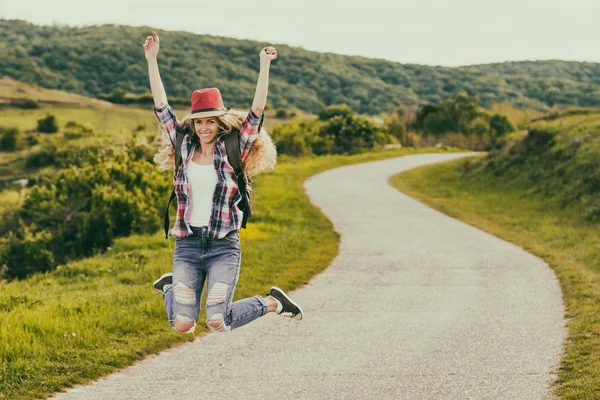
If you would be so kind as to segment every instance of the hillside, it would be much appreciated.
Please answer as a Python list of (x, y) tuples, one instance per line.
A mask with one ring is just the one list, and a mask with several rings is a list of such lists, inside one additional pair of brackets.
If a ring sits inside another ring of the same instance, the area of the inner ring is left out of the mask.
[[(309, 51), (276, 43), (280, 57), (272, 66), (270, 100), (274, 107), (294, 107), (315, 113), (328, 104), (347, 103), (357, 112), (374, 114), (392, 110), (399, 104), (416, 105), (453, 98), (460, 92), (479, 97), (481, 105), (486, 106), (498, 101), (509, 101), (516, 106), (545, 110), (555, 105), (600, 106), (600, 64), (556, 61), (515, 62), (454, 68), (424, 66)], [(121, 88), (131, 93), (140, 94), (150, 91), (141, 44), (152, 28), (108, 25), (78, 28), (65, 26), (38, 26), (19, 20), (0, 20), (0, 34), (5, 39), (1, 43), (0, 75), (54, 89), (58, 89), (93, 97)], [(162, 77), (169, 96), (188, 98), (192, 90), (199, 87), (214, 86), (221, 88), (226, 102), (233, 107), (246, 107), (252, 100), (258, 67), (258, 51), (267, 43), (171, 31), (158, 31), (161, 38), (161, 52), (159, 56)]]
[(40, 105), (48, 104), (59, 105), (94, 107), (112, 107), (112, 104), (106, 101), (74, 94), (59, 90), (46, 89), (41, 87), (17, 81), (6, 76), (0, 78), (0, 103), (19, 103), (19, 101), (28, 99), (33, 100)]
[(600, 109), (573, 109), (540, 118), (530, 125), (528, 131), (515, 137), (503, 148), (492, 152), (480, 164), (473, 166), (471, 172), (464, 174), (464, 180), (492, 180), (495, 184), (526, 191), (531, 195), (553, 204), (560, 208), (572, 208), (582, 220), (597, 224), (600, 220)]

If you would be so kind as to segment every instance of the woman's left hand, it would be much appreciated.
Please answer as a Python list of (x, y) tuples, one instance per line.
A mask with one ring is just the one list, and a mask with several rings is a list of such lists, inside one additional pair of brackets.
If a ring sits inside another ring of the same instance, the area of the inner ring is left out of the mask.
[(261, 63), (262, 62), (269, 62), (276, 59), (277, 57), (277, 51), (275, 47), (269, 46), (264, 48), (263, 48), (259, 55)]

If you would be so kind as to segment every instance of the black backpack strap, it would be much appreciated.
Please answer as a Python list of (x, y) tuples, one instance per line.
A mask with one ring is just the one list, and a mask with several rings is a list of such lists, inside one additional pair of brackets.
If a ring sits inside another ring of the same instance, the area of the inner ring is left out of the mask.
[[(176, 180), (177, 174), (182, 163), (182, 158), (181, 149), (183, 140), (186, 134), (183, 132), (178, 131), (177, 133), (175, 147), (175, 161), (174, 180)], [(171, 203), (176, 196), (174, 189), (171, 194), (170, 198), (167, 204), (164, 217), (164, 229), (166, 238), (168, 239), (169, 224), (170, 220), (169, 215), (169, 208)]]
[(166, 207), (164, 218), (164, 226), (165, 236), (168, 240), (169, 222), (170, 222), (169, 215), (169, 208), (171, 203), (176, 196), (174, 189), (171, 194), (170, 198)]
[(245, 177), (242, 166), (240, 144), (240, 140), (239, 131), (235, 131), (224, 136), (225, 145), (229, 163), (230, 163), (234, 170), (236, 175), (236, 179), (242, 199), (240, 203), (240, 208), (243, 212), (242, 228), (246, 228), (246, 223), (251, 212), (249, 209), (248, 204), (247, 192), (248, 184)]

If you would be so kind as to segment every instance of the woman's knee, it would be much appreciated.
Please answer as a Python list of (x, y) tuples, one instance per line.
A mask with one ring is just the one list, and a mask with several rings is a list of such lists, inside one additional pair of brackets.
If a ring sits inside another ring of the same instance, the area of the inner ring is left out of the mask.
[(178, 314), (174, 322), (173, 328), (178, 331), (184, 333), (193, 333), (195, 329), (196, 322), (192, 319), (183, 315), (179, 314)]

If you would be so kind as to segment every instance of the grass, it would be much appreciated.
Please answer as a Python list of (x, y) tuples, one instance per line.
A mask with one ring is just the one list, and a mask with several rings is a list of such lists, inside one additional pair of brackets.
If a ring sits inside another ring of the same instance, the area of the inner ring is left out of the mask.
[[(168, 325), (160, 296), (150, 286), (155, 278), (171, 268), (173, 243), (165, 240), (161, 233), (148, 236), (133, 236), (119, 240), (105, 253), (65, 265), (50, 273), (39, 274), (25, 280), (0, 284), (0, 398), (25, 400), (43, 398), (72, 385), (89, 381), (131, 364), (135, 361), (180, 343), (193, 340), (195, 336), (177, 333)], [(338, 251), (338, 236), (332, 229), (332, 225), (309, 201), (302, 186), (305, 179), (316, 173), (339, 166), (411, 154), (446, 150), (440, 149), (396, 149), (351, 156), (333, 156), (305, 159), (289, 159), (280, 163), (274, 172), (256, 177), (255, 183), (255, 214), (249, 224), (249, 229), (241, 231), (243, 258), (241, 277), (235, 295), (236, 299), (265, 293), (272, 284), (291, 290), (307, 283), (310, 278), (327, 267)], [(201, 335), (206, 332), (206, 324), (200, 323), (196, 332)]]
[(560, 282), (565, 304), (569, 332), (555, 388), (556, 394), (563, 399), (600, 399), (600, 231), (597, 224), (586, 223), (581, 208), (576, 207), (562, 208), (559, 202), (547, 196), (533, 193), (525, 187), (517, 188), (511, 180), (495, 179), (483, 173), (463, 174), (470, 161), (458, 160), (453, 162), (419, 168), (393, 177), (389, 182), (397, 189), (438, 210), (513, 243), (544, 259), (553, 269)]

